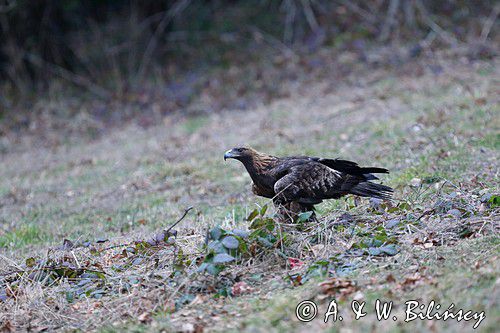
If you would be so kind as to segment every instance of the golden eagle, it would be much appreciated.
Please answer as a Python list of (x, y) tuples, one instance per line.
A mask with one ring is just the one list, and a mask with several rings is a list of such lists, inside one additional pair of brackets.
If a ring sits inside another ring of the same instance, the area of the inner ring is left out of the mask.
[(236, 159), (243, 163), (253, 182), (252, 189), (254, 194), (268, 198), (272, 198), (275, 205), (279, 207), (285, 207), (293, 214), (308, 211), (314, 211), (314, 205), (321, 203), (324, 199), (337, 199), (348, 194), (381, 199), (391, 199), (393, 188), (370, 181), (378, 179), (373, 173), (388, 173), (387, 169), (375, 167), (360, 167), (356, 162), (338, 159), (331, 159), (303, 156), (277, 157), (259, 152), (251, 148), (244, 147), (230, 149), (224, 155), (224, 160), (229, 158)]

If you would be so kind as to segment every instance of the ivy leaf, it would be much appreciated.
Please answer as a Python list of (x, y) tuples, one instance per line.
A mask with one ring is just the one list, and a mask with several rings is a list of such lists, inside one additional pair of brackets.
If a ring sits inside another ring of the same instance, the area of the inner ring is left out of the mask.
[(213, 250), (216, 253), (225, 253), (226, 251), (225, 247), (222, 245), (224, 244), (219, 241), (213, 241), (209, 243), (207, 247), (209, 250)]
[(382, 252), (390, 256), (394, 256), (395, 255), (399, 252), (395, 244), (389, 244), (384, 246), (383, 246), (379, 248)]
[(233, 229), (232, 233), (236, 236), (240, 237), (240, 238), (244, 239), (248, 238), (249, 234), (249, 232), (245, 230), (241, 229)]
[(263, 237), (258, 237), (258, 240), (265, 246), (270, 248), (273, 247), (273, 243), (270, 242), (270, 241)]
[(214, 256), (213, 261), (214, 264), (222, 264), (230, 262), (235, 260), (235, 258), (233, 256), (229, 255), (226, 253), (219, 253)]
[(239, 246), (239, 241), (233, 236), (226, 236), (222, 241), (222, 245), (227, 248), (230, 249), (237, 249)]
[(73, 303), (74, 301), (74, 293), (70, 291), (67, 291), (66, 294), (66, 301), (69, 303)]
[(380, 248), (370, 247), (367, 250), (368, 254), (375, 256), (380, 255), (382, 252)]
[(210, 235), (213, 240), (219, 240), (223, 233), (223, 230), (219, 227), (217, 226), (210, 230)]
[(220, 265), (208, 264), (206, 268), (206, 271), (210, 274), (215, 276), (219, 274), (222, 270), (222, 267), (218, 266)]
[(313, 213), (313, 211), (307, 211), (309, 212), (304, 212), (299, 214), (298, 217), (297, 221), (300, 222), (307, 222), (312, 215)]
[(206, 270), (209, 264), (210, 263), (204, 262), (202, 263), (201, 263), (197, 270), (198, 272), (202, 272)]

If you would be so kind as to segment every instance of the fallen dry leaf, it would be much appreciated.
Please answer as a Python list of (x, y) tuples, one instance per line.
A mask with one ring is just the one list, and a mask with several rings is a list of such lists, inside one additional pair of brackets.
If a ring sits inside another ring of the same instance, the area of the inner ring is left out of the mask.
[(337, 297), (340, 299), (345, 299), (349, 295), (353, 293), (359, 289), (355, 285), (353, 281), (334, 278), (331, 278), (319, 284), (321, 294), (318, 298), (325, 299), (323, 298)]
[(241, 295), (250, 293), (254, 291), (254, 289), (245, 282), (243, 281), (241, 281), (234, 284), (231, 289), (231, 294), (234, 296), (239, 296)]

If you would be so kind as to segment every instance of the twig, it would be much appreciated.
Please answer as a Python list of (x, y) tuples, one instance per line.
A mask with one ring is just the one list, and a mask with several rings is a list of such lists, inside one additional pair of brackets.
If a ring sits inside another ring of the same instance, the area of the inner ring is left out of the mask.
[(263, 38), (264, 41), (268, 42), (269, 46), (270, 45), (281, 52), (286, 56), (290, 58), (298, 59), (299, 57), (295, 51), (290, 47), (285, 44), (278, 39), (269, 34), (268, 34), (254, 26), (249, 26), (249, 31), (258, 36)]
[(153, 35), (149, 41), (143, 55), (141, 63), (138, 72), (138, 81), (140, 81), (145, 73), (149, 65), (152, 56), (157, 46), (159, 38), (166, 28), (169, 22), (177, 15), (187, 8), (191, 0), (178, 0), (172, 7), (172, 8), (166, 11), (164, 16), (158, 25)]
[(82, 268), (81, 267), (81, 266), (74, 252), (75, 251), (70, 251), (77, 265), (78, 269)]
[(174, 227), (183, 220), (189, 211), (193, 209), (193, 206), (189, 206), (191, 207), (186, 208), (182, 216), (166, 230), (165, 233), (168, 234), (173, 227)]
[(376, 16), (373, 15), (373, 14), (366, 10), (360, 7), (355, 3), (351, 1), (347, 0), (338, 0), (338, 2), (342, 4), (348, 8), (353, 12), (357, 14), (363, 18), (369, 23), (373, 26), (376, 24), (377, 20)]
[(391, 2), (390, 2), (386, 19), (382, 28), (379, 40), (384, 41), (388, 39), (391, 29), (394, 24), (396, 14), (399, 7), (399, 0), (391, 0)]
[(436, 34), (440, 36), (443, 40), (452, 45), (458, 44), (458, 40), (451, 34), (446, 31), (442, 28), (435, 22), (432, 19), (429, 12), (427, 10), (421, 0), (416, 0), (415, 4), (421, 13), (423, 18), (425, 22)]
[(301, 2), (304, 9), (304, 13), (310, 27), (313, 31), (316, 31), (319, 27), (319, 25), (314, 14), (314, 12), (311, 6), (311, 0), (302, 0)]
[(75, 85), (86, 88), (90, 92), (101, 98), (105, 99), (110, 96), (110, 92), (91, 81), (87, 78), (76, 74), (64, 68), (52, 63), (48, 62), (40, 57), (36, 55), (32, 54), (27, 54), (26, 58), (30, 62), (38, 67), (42, 67), (42, 64), (45, 64), (49, 70), (64, 79), (71, 82)]
[[(180, 218), (165, 231), (166, 234), (168, 234), (173, 227), (174, 227), (184, 219), (187, 214), (193, 207), (191, 206), (189, 207), (188, 207)], [(135, 242), (136, 241), (131, 241), (133, 242), (119, 244), (110, 246), (105, 248), (101, 250), (98, 251), (100, 252), (105, 251), (116, 248), (120, 247), (129, 246)]]
[(496, 5), (493, 9), (490, 15), (486, 21), (482, 29), (480, 38), (482, 42), (486, 41), (497, 18), (500, 12), (500, 5)]

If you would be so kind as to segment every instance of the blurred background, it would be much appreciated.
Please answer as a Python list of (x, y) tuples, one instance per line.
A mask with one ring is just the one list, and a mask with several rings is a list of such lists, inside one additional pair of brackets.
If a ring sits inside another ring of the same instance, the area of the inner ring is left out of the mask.
[[(254, 1), (220, 0), (209, 1), (191, 0), (162, 1), (76, 0), (0, 0), (0, 134), (13, 129), (19, 132), (29, 127), (41, 109), (46, 109), (46, 100), (65, 100), (64, 107), (45, 111), (58, 117), (71, 117), (82, 110), (80, 102), (90, 100), (87, 110), (91, 118), (112, 124), (135, 117), (139, 105), (142, 125), (154, 124), (156, 117), (180, 110), (193, 113), (217, 111), (223, 109), (242, 109), (288, 95), (281, 82), (307, 80), (307, 75), (336, 77), (344, 74), (342, 69), (331, 65), (343, 50), (360, 62), (376, 66), (396, 66), (433, 48), (467, 48), (466, 56), (471, 60), (491, 57), (496, 53), (490, 42), (495, 41), (499, 6), (492, 1), (377, 0), (373, 1), (321, 0), (258, 0)], [(373, 51), (373, 45), (384, 47), (405, 45), (401, 51)], [(312, 57), (324, 46), (330, 50), (321, 57)]]

